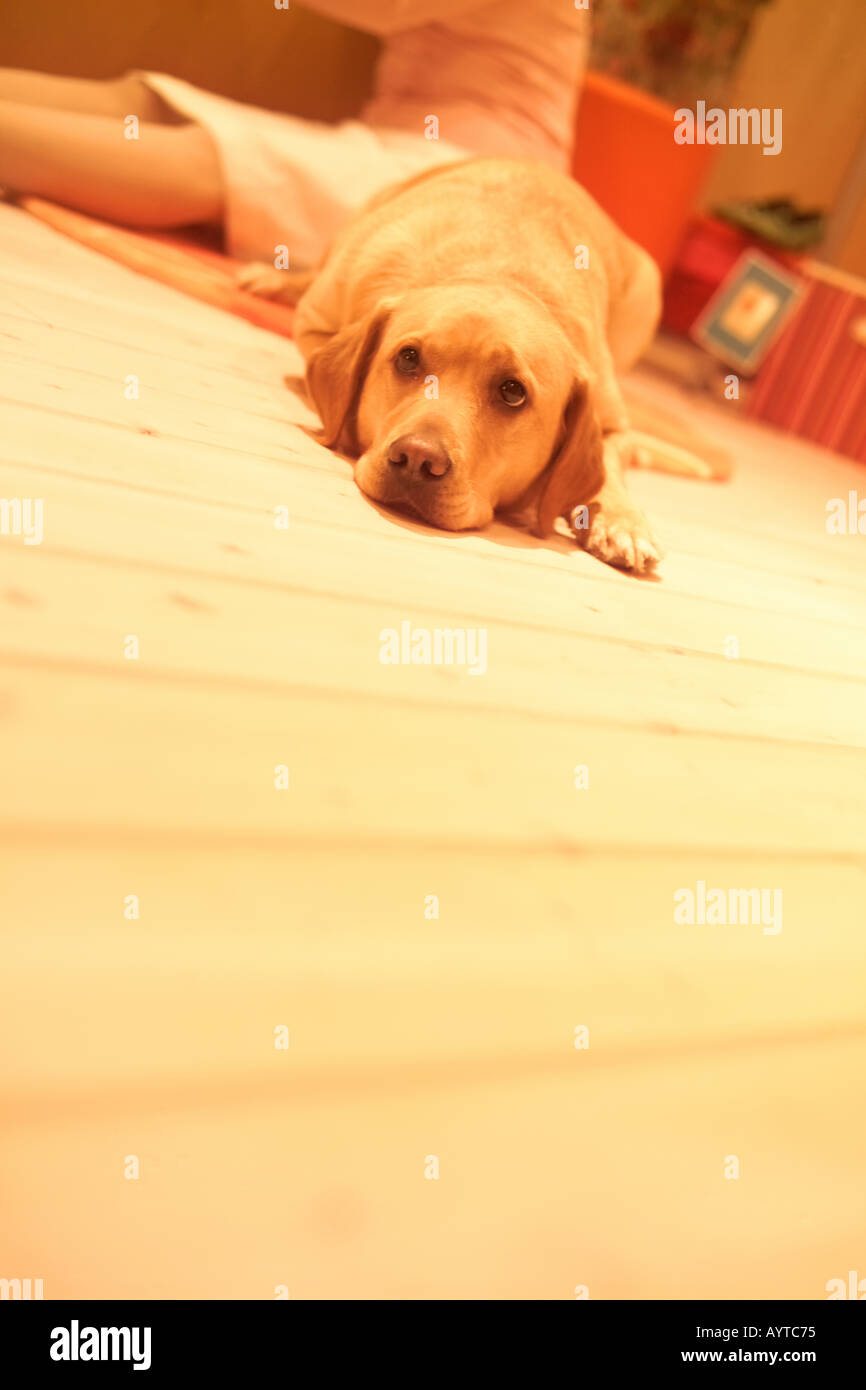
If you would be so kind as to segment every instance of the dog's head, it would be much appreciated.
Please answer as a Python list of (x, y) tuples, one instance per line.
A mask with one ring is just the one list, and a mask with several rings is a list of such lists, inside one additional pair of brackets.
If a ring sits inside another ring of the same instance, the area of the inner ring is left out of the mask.
[(355, 474), (360, 490), (381, 503), (406, 506), (433, 525), (452, 530), (482, 527), (498, 508), (511, 508), (529, 501), (534, 508), (538, 535), (548, 535), (557, 517), (592, 499), (603, 482), (602, 441), (592, 404), (588, 374), (550, 311), (534, 296), (512, 287), (457, 283), (411, 292), (383, 302), (368, 316), (340, 332), (309, 358), (307, 384), (323, 423), (325, 442), (358, 457)]

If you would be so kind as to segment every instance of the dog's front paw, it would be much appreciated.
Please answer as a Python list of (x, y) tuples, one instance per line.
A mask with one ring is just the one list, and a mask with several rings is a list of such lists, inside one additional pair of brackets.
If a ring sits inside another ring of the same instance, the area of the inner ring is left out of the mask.
[(647, 520), (639, 510), (630, 508), (612, 511), (600, 507), (591, 517), (588, 530), (577, 533), (581, 543), (587, 551), (610, 565), (638, 573), (648, 573), (654, 570), (662, 558), (662, 552), (651, 533)]
[(277, 269), (272, 265), (260, 262), (252, 262), (244, 265), (237, 271), (236, 282), (239, 288), (265, 299), (279, 299), (286, 288), (286, 272)]

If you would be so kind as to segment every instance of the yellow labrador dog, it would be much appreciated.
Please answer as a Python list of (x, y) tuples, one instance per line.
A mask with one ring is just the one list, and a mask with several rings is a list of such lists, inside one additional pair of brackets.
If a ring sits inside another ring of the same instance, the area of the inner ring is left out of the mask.
[(548, 536), (560, 516), (570, 523), (579, 542), (602, 560), (638, 572), (653, 570), (660, 556), (646, 519), (624, 490), (623, 473), (636, 451), (616, 373), (632, 365), (653, 336), (660, 310), (660, 275), (649, 255), (622, 234), (586, 191), (565, 175), (530, 162), (481, 158), (437, 168), (377, 196), (343, 231), (297, 308), (296, 338), (307, 365), (307, 386), (320, 416), (326, 443), (356, 458), (355, 477), (361, 490), (380, 503), (407, 508), (430, 524), (450, 530), (484, 527), (498, 511), (532, 522), (538, 535)]

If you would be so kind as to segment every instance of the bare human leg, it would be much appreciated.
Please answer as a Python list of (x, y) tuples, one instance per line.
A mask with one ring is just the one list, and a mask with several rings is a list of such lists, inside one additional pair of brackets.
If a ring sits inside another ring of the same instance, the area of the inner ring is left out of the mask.
[(142, 121), (180, 125), (185, 119), (177, 113), (135, 73), (128, 73), (118, 78), (101, 80), (62, 76), (33, 71), (0, 67), (0, 99), (25, 105), (46, 107), (54, 110), (123, 117), (133, 113)]
[[(133, 74), (109, 83), (0, 69), (0, 187), (12, 192), (35, 194), (101, 217), (134, 226), (162, 228), (221, 220), (224, 200), (221, 169), (215, 146), (207, 132), (195, 123), (179, 122), (172, 111)], [(139, 122), (136, 139), (125, 138), (125, 117), (135, 116)]]

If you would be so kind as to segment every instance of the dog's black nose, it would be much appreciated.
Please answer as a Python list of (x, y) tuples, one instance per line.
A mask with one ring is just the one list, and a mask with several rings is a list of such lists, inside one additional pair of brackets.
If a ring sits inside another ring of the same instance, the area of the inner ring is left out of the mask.
[(388, 449), (388, 462), (394, 469), (405, 469), (408, 475), (439, 479), (446, 475), (451, 467), (451, 460), (441, 443), (415, 435), (404, 435), (393, 442)]

